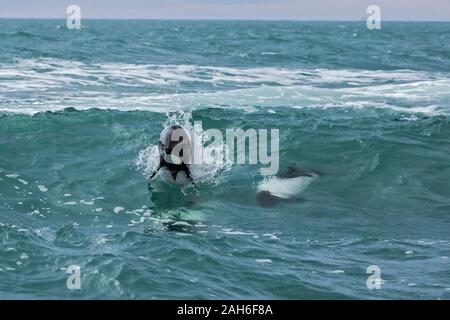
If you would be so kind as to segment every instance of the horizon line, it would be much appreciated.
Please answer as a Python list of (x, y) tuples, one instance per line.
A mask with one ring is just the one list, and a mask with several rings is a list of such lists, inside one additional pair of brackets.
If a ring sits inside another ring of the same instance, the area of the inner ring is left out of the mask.
[[(95, 17), (83, 18), (82, 16), (82, 20), (131, 20), (154, 21), (254, 21), (293, 22), (357, 22), (366, 21), (366, 18), (356, 19), (322, 19), (318, 18), (304, 19), (295, 19), (257, 18), (162, 18), (120, 17), (105, 18), (103, 17)], [(16, 20), (67, 20), (67, 17), (0, 17), (0, 20), (9, 20), (7, 19)], [(426, 19), (422, 20), (418, 19), (382, 19), (382, 23), (385, 22), (450, 22), (450, 17), (449, 20), (433, 19)]]

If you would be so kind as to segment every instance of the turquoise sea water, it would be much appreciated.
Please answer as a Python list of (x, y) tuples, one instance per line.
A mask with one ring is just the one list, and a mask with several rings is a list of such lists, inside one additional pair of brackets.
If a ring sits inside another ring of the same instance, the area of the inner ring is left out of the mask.
[[(67, 30), (63, 20), (0, 20), (0, 298), (38, 299), (232, 298), (445, 299), (450, 298), (450, 29), (450, 23), (383, 23), (382, 30), (368, 31), (364, 22), (112, 21), (83, 20), (82, 30)], [(239, 165), (220, 171), (193, 190), (176, 190), (155, 202), (147, 187), (147, 171), (153, 162), (151, 150), (164, 124), (185, 121), (202, 120), (204, 128), (279, 128), (281, 173), (293, 162), (300, 168), (318, 170), (324, 173), (309, 184), (300, 194), (304, 201), (263, 208), (256, 201), (257, 186), (263, 179), (257, 166)], [(66, 286), (69, 265), (81, 267), (81, 290), (69, 290)], [(369, 290), (366, 284), (370, 264), (381, 268), (381, 290)], [(189, 202), (177, 201), (185, 195)]]

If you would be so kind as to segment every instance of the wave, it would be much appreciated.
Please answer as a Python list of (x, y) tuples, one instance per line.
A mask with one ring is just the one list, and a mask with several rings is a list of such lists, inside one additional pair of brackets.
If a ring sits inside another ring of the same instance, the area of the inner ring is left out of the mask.
[(251, 113), (259, 108), (270, 108), (271, 113), (277, 108), (283, 107), (301, 109), (328, 109), (332, 108), (345, 109), (382, 109), (396, 112), (412, 114), (418, 113), (433, 116), (450, 115), (450, 110), (446, 101), (450, 101), (450, 80), (443, 84), (434, 84), (439, 87), (445, 87), (446, 92), (439, 91), (433, 94), (446, 99), (441, 101), (432, 101), (433, 93), (410, 92), (408, 87), (396, 87), (378, 88), (372, 92), (367, 87), (359, 90), (349, 89), (328, 89), (305, 86), (277, 87), (265, 87), (212, 92), (205, 92), (181, 94), (139, 94), (117, 95), (100, 92), (85, 92), (82, 97), (79, 92), (67, 92), (63, 98), (53, 95), (45, 97), (8, 99), (7, 105), (1, 104), (0, 112), (8, 113), (33, 114), (49, 111), (55, 112), (68, 108), (74, 108), (78, 110), (101, 109), (108, 109), (124, 111), (148, 111), (162, 113), (181, 109), (196, 110), (210, 108), (222, 108), (243, 110)]
[(100, 64), (49, 58), (50, 59), (23, 59), (10, 63), (0, 64), (0, 112), (7, 112), (31, 114), (44, 111), (55, 111), (70, 107), (82, 110), (93, 108), (125, 110), (143, 110), (157, 112), (165, 112), (182, 108), (198, 109), (207, 107), (228, 108), (251, 110), (258, 107), (329, 108), (333, 107), (389, 109), (406, 113), (447, 114), (450, 97), (450, 77), (442, 73), (401, 70), (387, 71), (307, 69), (286, 69), (271, 67), (248, 68), (184, 65), (165, 65), (110, 63)]
[[(300, 69), (290, 69), (271, 67), (262, 67), (246, 68), (188, 65), (169, 65), (110, 63), (94, 63), (88, 64), (78, 61), (50, 58), (42, 58), (40, 59), (20, 59), (11, 64), (0, 64), (0, 83), (2, 90), (38, 89), (43, 87), (41, 81), (48, 87), (73, 83), (84, 85), (106, 85), (111, 82), (115, 85), (135, 86), (153, 84), (171, 86), (175, 83), (186, 82), (241, 85), (250, 84), (257, 85), (268, 84), (288, 86), (299, 84), (329, 85), (334, 84), (346, 84), (350, 86), (377, 84), (392, 82), (412, 82), (439, 79), (449, 79), (446, 75), (439, 73), (398, 70), (389, 71), (377, 70), (358, 70)], [(12, 80), (19, 80), (19, 85), (14, 85), (4, 80)]]

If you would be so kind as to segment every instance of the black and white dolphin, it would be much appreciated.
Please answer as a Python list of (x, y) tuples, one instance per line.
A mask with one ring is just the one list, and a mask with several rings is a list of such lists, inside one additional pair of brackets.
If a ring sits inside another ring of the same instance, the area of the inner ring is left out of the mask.
[(193, 183), (193, 179), (189, 164), (184, 161), (187, 157), (188, 160), (190, 156), (182, 153), (190, 153), (191, 147), (191, 143), (189, 134), (186, 129), (178, 125), (170, 125), (161, 132), (158, 147), (160, 157), (160, 161), (158, 167), (152, 174), (149, 179), (150, 181), (155, 177), (157, 173), (162, 172), (165, 176), (165, 180), (169, 180), (183, 184), (189, 181)]
[(294, 165), (288, 167), (287, 172), (273, 176), (267, 177), (258, 184), (257, 203), (263, 207), (272, 207), (282, 202), (301, 202), (305, 200), (299, 195), (306, 187), (320, 175), (322, 175), (321, 171), (313, 170), (304, 170), (299, 168)]

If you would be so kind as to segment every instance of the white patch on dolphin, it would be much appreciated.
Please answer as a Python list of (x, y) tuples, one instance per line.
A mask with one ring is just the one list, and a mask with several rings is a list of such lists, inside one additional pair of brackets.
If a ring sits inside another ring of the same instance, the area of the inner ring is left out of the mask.
[(271, 207), (283, 201), (286, 202), (296, 202), (304, 200), (299, 195), (306, 189), (308, 185), (318, 177), (321, 173), (318, 171), (312, 171), (302, 170), (294, 166), (289, 166), (286, 173), (275, 176), (265, 177), (264, 180), (259, 183), (257, 187), (258, 192), (257, 196), (257, 200), (260, 205), (264, 207)]
[(283, 178), (276, 176), (267, 177), (262, 181), (260, 183), (257, 188), (258, 192), (264, 191), (268, 192), (273, 195), (280, 198), (287, 199), (291, 198), (298, 195), (303, 192), (310, 183), (317, 178), (317, 175), (313, 175), (311, 176), (302, 176), (291, 178)]

